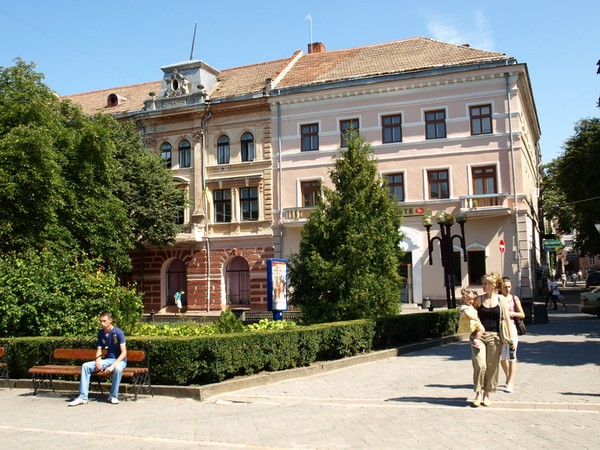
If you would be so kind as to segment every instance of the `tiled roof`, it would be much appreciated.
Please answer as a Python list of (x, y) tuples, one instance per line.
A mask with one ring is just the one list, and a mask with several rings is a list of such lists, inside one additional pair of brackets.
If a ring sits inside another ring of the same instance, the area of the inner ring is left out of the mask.
[[(450, 44), (421, 37), (342, 50), (327, 51), (302, 55), (293, 63), (299, 52), (287, 58), (257, 64), (222, 70), (218, 78), (219, 82), (209, 94), (210, 98), (215, 100), (258, 93), (264, 89), (268, 78), (274, 80), (273, 88), (283, 88), (346, 80), (363, 77), (419, 71), (434, 68), (505, 60), (510, 59), (505, 54), (480, 50), (461, 45)], [(86, 113), (106, 112), (113, 114), (142, 110), (150, 92), (160, 93), (161, 81), (145, 83), (71, 95), (63, 97), (81, 105)], [(119, 106), (107, 107), (108, 96), (113, 93), (126, 99)], [(283, 74), (281, 80), (275, 81), (279, 74)]]
[(303, 55), (294, 66), (278, 84), (278, 88), (344, 80), (368, 76), (384, 75), (388, 74), (419, 71), (438, 67), (451, 66), (490, 61), (504, 60), (508, 58), (505, 54), (480, 50), (461, 45), (450, 44), (421, 37), (355, 48)]
[(291, 62), (292, 58), (287, 58), (263, 63), (222, 70), (218, 78), (219, 82), (213, 91), (209, 94), (212, 99), (217, 99), (247, 94), (260, 93), (265, 87), (267, 78), (275, 79), (284, 68)]
[[(150, 98), (149, 92), (154, 92), (158, 95), (161, 85), (161, 81), (154, 81), (145, 83), (102, 90), (70, 95), (62, 97), (80, 105), (86, 114), (94, 114), (98, 112), (104, 112), (112, 114), (125, 113), (123, 112), (142, 110), (144, 106), (144, 101)], [(108, 98), (110, 94), (115, 94), (124, 99), (118, 106), (111, 107), (107, 107), (108, 102)]]

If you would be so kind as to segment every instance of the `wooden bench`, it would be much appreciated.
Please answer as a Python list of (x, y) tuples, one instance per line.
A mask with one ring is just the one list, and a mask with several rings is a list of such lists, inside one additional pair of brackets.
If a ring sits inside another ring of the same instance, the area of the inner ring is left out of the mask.
[(4, 347), (0, 347), (0, 379), (5, 380), (6, 380), (8, 386), (11, 388), (10, 383), (9, 373), (9, 369), (7, 359), (7, 355), (6, 348)]
[[(32, 376), (35, 396), (40, 388), (45, 388), (55, 390), (53, 382), (56, 377), (81, 377), (81, 363), (95, 360), (96, 354), (96, 349), (83, 349), (57, 348), (52, 351), (52, 364), (32, 366), (28, 371)], [(139, 393), (143, 390), (152, 395), (149, 368), (149, 360), (146, 350), (133, 350), (127, 349), (127, 366), (123, 372), (122, 379), (129, 379), (133, 387), (134, 395), (134, 401), (136, 401)], [(111, 372), (93, 372), (89, 383), (97, 381), (100, 392), (103, 393), (101, 382), (112, 376)], [(106, 352), (103, 351), (103, 358)]]

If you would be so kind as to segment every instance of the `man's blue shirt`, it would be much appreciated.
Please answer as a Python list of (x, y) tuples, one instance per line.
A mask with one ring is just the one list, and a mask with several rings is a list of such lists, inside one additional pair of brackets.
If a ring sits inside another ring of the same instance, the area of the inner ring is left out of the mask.
[(113, 327), (111, 331), (107, 333), (103, 329), (99, 331), (98, 335), (98, 339), (97, 346), (107, 350), (106, 358), (117, 358), (121, 354), (121, 350), (120, 345), (126, 343), (125, 334), (121, 329), (117, 327)]

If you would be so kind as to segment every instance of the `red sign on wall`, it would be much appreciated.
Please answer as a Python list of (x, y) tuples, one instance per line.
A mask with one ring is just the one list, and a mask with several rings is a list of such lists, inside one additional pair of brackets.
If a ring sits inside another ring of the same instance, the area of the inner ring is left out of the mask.
[(500, 240), (499, 245), (499, 251), (502, 253), (506, 252), (505, 251), (505, 244), (504, 240)]

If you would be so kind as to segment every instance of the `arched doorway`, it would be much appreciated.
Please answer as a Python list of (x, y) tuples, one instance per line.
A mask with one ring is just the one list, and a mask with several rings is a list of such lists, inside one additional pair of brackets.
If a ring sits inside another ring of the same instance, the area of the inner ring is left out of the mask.
[(167, 289), (166, 306), (175, 305), (174, 298), (174, 294), (181, 289), (186, 293), (182, 297), (182, 303), (184, 307), (187, 307), (187, 272), (185, 264), (181, 259), (174, 259), (169, 265), (166, 274)]
[(227, 303), (233, 305), (246, 305), (250, 304), (250, 286), (249, 267), (247, 262), (244, 258), (237, 256), (230, 261), (226, 270), (226, 283)]

